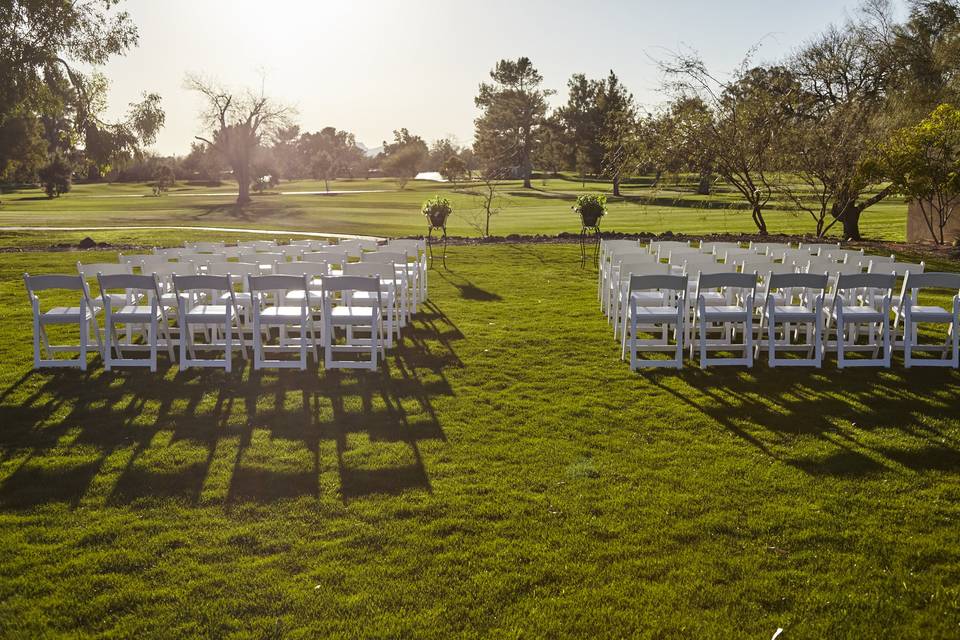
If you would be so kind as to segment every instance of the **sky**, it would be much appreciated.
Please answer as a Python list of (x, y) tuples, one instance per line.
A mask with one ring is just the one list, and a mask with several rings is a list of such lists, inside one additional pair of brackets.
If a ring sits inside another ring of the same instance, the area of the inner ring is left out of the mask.
[(555, 106), (565, 100), (566, 82), (574, 72), (598, 79), (613, 69), (642, 105), (649, 107), (665, 100), (655, 60), (681, 49), (697, 50), (711, 69), (722, 74), (736, 67), (750, 47), (761, 42), (757, 61), (773, 61), (795, 49), (831, 23), (840, 23), (856, 11), (858, 0), (594, 0), (590, 2), (561, 0), (342, 0), (338, 1), (250, 0), (127, 0), (123, 5), (139, 28), (139, 46), (101, 69), (111, 81), (108, 115), (119, 116), (144, 90), (161, 94), (167, 122), (153, 149), (160, 154), (185, 154), (194, 135), (202, 133), (198, 115), (203, 102), (183, 86), (186, 74), (196, 74), (234, 89), (263, 86), (270, 96), (295, 108), (301, 130), (314, 131), (328, 125), (354, 132), (358, 141), (374, 148), (401, 126), (428, 140), (449, 136), (466, 145), (472, 142), (476, 91), (498, 59), (528, 56), (543, 76), (545, 87), (558, 91), (550, 100)]

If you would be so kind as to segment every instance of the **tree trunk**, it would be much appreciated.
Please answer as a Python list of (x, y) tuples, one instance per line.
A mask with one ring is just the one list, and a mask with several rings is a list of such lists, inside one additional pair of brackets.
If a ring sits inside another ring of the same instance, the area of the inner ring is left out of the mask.
[(703, 170), (700, 174), (699, 184), (696, 193), (699, 195), (711, 195), (712, 173), (710, 170)]
[(752, 219), (757, 227), (759, 235), (767, 235), (768, 231), (762, 213), (760, 205), (754, 205), (752, 215)]
[(237, 205), (245, 205), (250, 203), (251, 199), (249, 193), (250, 182), (249, 177), (249, 166), (237, 166), (235, 170), (238, 182), (238, 192)]
[(859, 228), (859, 219), (863, 209), (859, 207), (854, 203), (848, 202), (842, 209), (839, 216), (843, 226), (843, 236), (845, 240), (850, 240), (857, 241), (862, 240)]
[(613, 196), (619, 197), (621, 195), (620, 190), (620, 178), (617, 176), (613, 178), (612, 188), (613, 186)]
[(655, 187), (657, 187), (658, 186), (661, 179), (663, 171), (659, 168), (656, 172), (655, 179), (652, 185), (650, 186)]

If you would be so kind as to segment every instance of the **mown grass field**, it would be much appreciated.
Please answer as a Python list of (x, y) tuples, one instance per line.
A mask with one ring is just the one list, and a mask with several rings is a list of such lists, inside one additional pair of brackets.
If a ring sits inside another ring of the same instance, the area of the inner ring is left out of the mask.
[[(179, 371), (174, 364), (159, 371), (30, 371), (29, 311), (20, 274), (72, 270), (74, 262), (111, 260), (115, 252), (29, 252), (0, 254), (0, 425), (0, 637), (376, 637), (620, 637), (769, 638), (781, 627), (785, 638), (952, 638), (960, 633), (960, 372), (928, 369), (844, 370), (741, 368), (630, 373), (595, 302), (595, 272), (582, 268), (574, 245), (507, 244), (449, 248), (448, 269), (430, 271), (431, 299), (381, 373)], [(145, 244), (180, 241), (178, 233), (116, 232), (103, 239)], [(41, 245), (61, 235), (6, 238), (4, 243)]]
[[(401, 191), (392, 179), (333, 181), (329, 187), (334, 191), (358, 191), (344, 194), (281, 194), (285, 192), (325, 190), (322, 182), (308, 181), (282, 182), (274, 194), (255, 196), (253, 205), (238, 210), (229, 194), (235, 187), (178, 186), (162, 197), (152, 197), (146, 184), (80, 184), (62, 197), (51, 200), (37, 189), (0, 195), (0, 226), (33, 225), (76, 226), (123, 225), (178, 225), (292, 229), (361, 234), (402, 236), (425, 234), (425, 220), (418, 210), (425, 199), (438, 193), (450, 196), (455, 210), (447, 228), (452, 235), (479, 235), (470, 223), (479, 213), (479, 199), (447, 184), (413, 180)], [(749, 212), (736, 208), (739, 198), (720, 187), (709, 199), (678, 190), (666, 183), (656, 190), (644, 185), (625, 185), (622, 199), (610, 198), (608, 214), (601, 225), (607, 231), (699, 234), (755, 232)], [(522, 189), (520, 182), (504, 182), (499, 186), (501, 211), (494, 219), (490, 229), (493, 235), (579, 233), (579, 220), (570, 208), (577, 193), (611, 190), (608, 183), (561, 179), (534, 182), (534, 189)], [(868, 238), (902, 241), (905, 233), (906, 205), (899, 199), (889, 199), (869, 209), (862, 218), (861, 231)], [(816, 227), (807, 212), (779, 210), (773, 205), (766, 213), (770, 233), (812, 234)]]

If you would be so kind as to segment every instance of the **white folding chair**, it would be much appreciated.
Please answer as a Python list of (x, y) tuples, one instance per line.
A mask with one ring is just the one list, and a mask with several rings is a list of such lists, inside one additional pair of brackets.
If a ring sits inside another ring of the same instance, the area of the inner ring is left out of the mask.
[[(700, 354), (700, 365), (703, 369), (710, 365), (753, 365), (753, 308), (758, 276), (754, 273), (701, 273), (698, 279), (694, 323), (697, 328), (697, 344)], [(708, 357), (708, 351), (742, 351), (742, 357)], [(718, 291), (725, 297), (722, 304), (711, 304), (704, 293)], [(742, 344), (735, 343), (737, 323), (742, 325)], [(710, 340), (708, 333), (719, 333), (721, 337)], [(691, 357), (694, 348), (691, 343)]]
[[(306, 275), (276, 275), (248, 276), (248, 288), (252, 298), (254, 369), (258, 370), (263, 367), (292, 368), (306, 369), (308, 352), (317, 360), (316, 343), (312, 313), (310, 307), (309, 282)], [(267, 359), (264, 354), (298, 352), (299, 360)], [(278, 344), (266, 344), (265, 337), (269, 340), (271, 327), (278, 327)], [(306, 292), (293, 305), (288, 302), (287, 295), (292, 291)], [(297, 334), (296, 339), (290, 336), (291, 331)]]
[[(834, 329), (836, 337), (837, 359), (838, 369), (850, 366), (881, 366), (889, 368), (892, 349), (890, 316), (892, 288), (895, 282), (894, 274), (840, 274), (837, 279), (826, 330)], [(870, 358), (850, 359), (846, 354), (854, 351), (869, 351), (874, 355)], [(866, 344), (857, 344), (862, 328), (866, 329)], [(879, 332), (883, 344), (877, 342)], [(882, 348), (882, 356), (878, 356)]]
[[(686, 314), (687, 275), (636, 275), (630, 274), (627, 287), (628, 297), (628, 323), (624, 333), (624, 349), (629, 352), (630, 366), (633, 371), (641, 367), (666, 367), (683, 368), (683, 356), (684, 323)], [(664, 359), (640, 358), (638, 353), (642, 352), (674, 352), (674, 358)], [(642, 294), (655, 294), (662, 301), (660, 305), (638, 304)], [(655, 334), (659, 327), (661, 338), (640, 339), (639, 334), (641, 330)], [(674, 327), (674, 345), (669, 343), (669, 328)]]
[(405, 251), (411, 259), (415, 261), (415, 268), (417, 273), (418, 287), (417, 298), (414, 302), (414, 310), (416, 311), (419, 307), (419, 303), (426, 301), (428, 293), (427, 281), (428, 267), (426, 241), (423, 239), (396, 239), (389, 240), (386, 246), (386, 251), (392, 251), (396, 250)]
[[(613, 322), (614, 339), (625, 337), (625, 330), (627, 325), (630, 295), (629, 290), (630, 274), (637, 275), (647, 275), (670, 274), (675, 271), (670, 265), (654, 261), (650, 262), (637, 256), (632, 257), (619, 263), (616, 279), (611, 281), (612, 292), (610, 296), (612, 303), (610, 318)], [(663, 296), (655, 291), (633, 293), (632, 296), (642, 305), (650, 304), (659, 305), (663, 303)]]
[[(903, 320), (904, 343), (904, 367), (921, 366), (948, 367), (956, 368), (960, 367), (960, 274), (935, 272), (927, 273), (918, 273), (908, 272), (904, 280), (897, 316)], [(957, 292), (952, 299), (952, 309), (946, 309), (940, 306), (920, 304), (919, 296), (924, 289), (945, 289)], [(931, 325), (947, 325), (946, 341), (941, 345), (920, 344), (918, 327), (921, 323)], [(930, 353), (942, 353), (941, 359), (935, 359), (928, 356), (916, 357), (915, 352)]]
[[(381, 285), (378, 278), (362, 276), (327, 276), (322, 280), (324, 362), (326, 368), (363, 368), (374, 370), (378, 369), (378, 355), (382, 352), (384, 343), (382, 309), (382, 302), (379, 298), (376, 305), (353, 303), (354, 293), (363, 292), (380, 295)], [(367, 360), (360, 359), (356, 360), (336, 358), (338, 354), (369, 355)], [(343, 330), (344, 342), (338, 343), (337, 328)]]
[[(107, 372), (114, 366), (148, 366), (153, 373), (157, 370), (157, 353), (161, 334), (172, 364), (174, 360), (173, 341), (170, 332), (170, 320), (162, 303), (159, 285), (155, 275), (111, 274), (98, 274), (98, 280), (104, 311), (105, 334), (104, 365)], [(146, 344), (134, 344), (131, 339), (133, 334), (129, 327), (141, 327)], [(117, 333), (118, 324), (128, 326), (126, 344), (122, 343)], [(125, 357), (123, 350), (134, 352), (148, 350), (148, 357), (134, 358)], [(117, 295), (127, 297), (120, 305), (116, 303)], [(125, 294), (113, 294), (109, 292), (120, 289)]]
[[(397, 282), (397, 297), (396, 304), (398, 311), (398, 321), (401, 328), (405, 327), (412, 318), (413, 312), (411, 301), (416, 284), (411, 274), (406, 253), (399, 251), (375, 251), (363, 253), (360, 259), (364, 262), (387, 265), (392, 265), (394, 272), (394, 278)], [(345, 264), (343, 273), (347, 275)]]
[[(240, 312), (235, 299), (232, 281), (230, 275), (201, 275), (187, 276), (173, 275), (173, 282), (179, 309), (180, 355), (180, 368), (197, 367), (222, 367), (229, 373), (232, 369), (233, 350), (238, 347), (245, 361), (247, 356), (242, 330), (239, 326)], [(218, 351), (223, 350), (223, 359), (196, 357), (197, 350)], [(207, 341), (201, 344), (196, 341), (196, 333), (203, 333)], [(237, 344), (233, 343), (235, 333), (237, 338)]]
[[(80, 370), (86, 370), (90, 327), (93, 327), (97, 346), (102, 355), (103, 343), (90, 298), (89, 289), (86, 282), (82, 276), (57, 274), (32, 276), (24, 273), (24, 281), (33, 312), (33, 340), (34, 368), (79, 366)], [(51, 344), (46, 328), (51, 325), (64, 326), (75, 325), (79, 327), (80, 337), (78, 345), (59, 345)], [(75, 306), (56, 306), (44, 310), (37, 292), (44, 291), (63, 292), (67, 291), (79, 294)], [(77, 358), (68, 359), (55, 357), (59, 353), (79, 353)]]
[(378, 297), (375, 293), (359, 291), (354, 293), (352, 299), (355, 304), (360, 305), (367, 303), (373, 305), (379, 300), (383, 306), (382, 312), (386, 315), (386, 339), (385, 346), (389, 349), (394, 346), (394, 337), (400, 340), (400, 322), (398, 318), (401, 312), (399, 300), (404, 284), (394, 271), (393, 263), (375, 262), (360, 262), (344, 264), (343, 272), (345, 276), (364, 276), (377, 278), (381, 284), (381, 290)]
[[(129, 263), (92, 263), (84, 264), (77, 262), (76, 264), (78, 272), (88, 284), (88, 289), (90, 282), (98, 282), (98, 274), (109, 275), (124, 275), (133, 273), (133, 266)], [(90, 301), (95, 313), (97, 313), (102, 310), (103, 306), (102, 296), (98, 297), (91, 296)], [(127, 301), (127, 294), (112, 294), (115, 303), (123, 303)]]
[[(768, 349), (768, 363), (770, 367), (783, 366), (813, 366), (820, 368), (822, 364), (824, 318), (823, 312), (824, 298), (828, 283), (828, 276), (824, 274), (790, 273), (769, 273), (766, 278), (766, 292), (760, 324), (758, 350), (764, 346)], [(786, 358), (777, 356), (777, 351), (806, 351), (806, 358)], [(762, 339), (763, 329), (766, 329), (766, 345)], [(800, 342), (801, 330), (805, 335), (805, 341)]]

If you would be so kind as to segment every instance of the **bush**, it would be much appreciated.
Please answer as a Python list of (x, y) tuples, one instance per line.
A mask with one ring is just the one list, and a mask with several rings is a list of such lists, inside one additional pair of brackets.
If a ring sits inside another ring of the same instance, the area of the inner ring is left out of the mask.
[(158, 166), (154, 174), (154, 181), (151, 185), (155, 196), (159, 196), (168, 191), (170, 187), (174, 186), (175, 182), (175, 173), (172, 167), (166, 164)]
[(430, 223), (431, 227), (440, 228), (444, 227), (449, 216), (452, 212), (452, 207), (448, 199), (438, 195), (424, 202), (421, 210)]
[(72, 167), (62, 155), (57, 154), (43, 167), (39, 170), (38, 175), (46, 193), (49, 198), (59, 197), (62, 194), (70, 191), (72, 184)]

